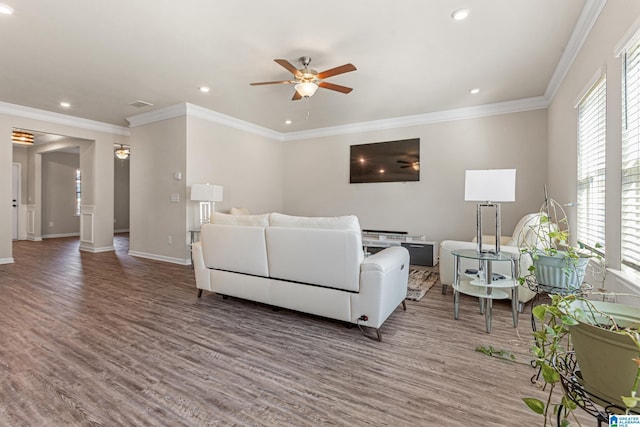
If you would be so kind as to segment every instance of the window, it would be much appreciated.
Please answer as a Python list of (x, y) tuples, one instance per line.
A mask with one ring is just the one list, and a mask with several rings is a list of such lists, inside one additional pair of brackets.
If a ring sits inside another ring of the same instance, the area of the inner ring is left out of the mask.
[(591, 88), (582, 99), (578, 105), (578, 152), (577, 185), (577, 239), (580, 244), (599, 251), (604, 252), (605, 234), (605, 165), (606, 131), (606, 77), (602, 76)]
[(75, 212), (76, 210), (76, 215), (79, 216), (81, 212), (81, 174), (80, 169), (76, 169), (75, 180), (75, 189), (76, 201), (76, 205)]
[(640, 41), (636, 41), (628, 47), (623, 56), (622, 107), (622, 196), (621, 207), (622, 213), (621, 224), (622, 264), (640, 271)]

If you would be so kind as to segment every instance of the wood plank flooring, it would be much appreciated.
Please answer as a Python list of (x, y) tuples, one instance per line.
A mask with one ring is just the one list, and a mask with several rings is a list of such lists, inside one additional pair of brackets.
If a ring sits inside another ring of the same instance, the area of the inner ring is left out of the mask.
[[(0, 266), (0, 426), (318, 426), (531, 426), (543, 423), (523, 405), (521, 397), (545, 395), (529, 381), (534, 370), (528, 365), (530, 341), (529, 311), (521, 315), (519, 329), (512, 328), (508, 303), (495, 303), (493, 333), (485, 334), (476, 299), (463, 297), (459, 321), (453, 320), (452, 294), (442, 295), (438, 284), (419, 302), (407, 301), (407, 312), (397, 309), (382, 327), (383, 343), (366, 339), (357, 328), (347, 329), (342, 323), (325, 319), (207, 293), (198, 299), (192, 270), (188, 267), (129, 257), (127, 235), (115, 237), (116, 252), (95, 254), (78, 252), (78, 239), (66, 238), (14, 243), (15, 264)], [(478, 345), (490, 345), (515, 353), (518, 363), (505, 362), (473, 351)]]

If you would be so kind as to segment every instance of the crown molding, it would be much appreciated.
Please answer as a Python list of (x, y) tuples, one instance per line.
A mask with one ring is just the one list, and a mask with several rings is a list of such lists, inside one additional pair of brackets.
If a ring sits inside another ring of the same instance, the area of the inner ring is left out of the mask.
[(544, 96), (549, 102), (552, 100), (573, 63), (576, 57), (590, 33), (592, 28), (606, 4), (607, 0), (586, 0), (585, 4), (562, 55), (550, 80), (546, 90)]
[(246, 121), (239, 119), (201, 107), (190, 103), (186, 103), (187, 116), (201, 119), (251, 133), (272, 139), (280, 140), (284, 140), (284, 134)]
[(37, 120), (89, 130), (124, 136), (129, 136), (130, 132), (128, 128), (78, 117), (34, 108), (0, 101), (0, 114), (4, 114), (19, 117)]
[(417, 126), (435, 123), (467, 119), (495, 115), (542, 109), (547, 108), (548, 102), (543, 96), (537, 97), (482, 105), (402, 117), (357, 123), (346, 125), (322, 128), (305, 131), (283, 133), (283, 141), (290, 141), (348, 134), (369, 132), (404, 127)]
[(131, 127), (141, 126), (159, 121), (182, 116), (197, 118), (210, 122), (222, 125), (277, 140), (283, 140), (283, 134), (279, 132), (239, 119), (193, 104), (185, 102), (137, 115), (133, 116), (127, 118)]
[(132, 116), (126, 118), (130, 124), (130, 128), (136, 127), (156, 122), (186, 115), (187, 111), (187, 103), (181, 103), (170, 106), (164, 107), (151, 111)]

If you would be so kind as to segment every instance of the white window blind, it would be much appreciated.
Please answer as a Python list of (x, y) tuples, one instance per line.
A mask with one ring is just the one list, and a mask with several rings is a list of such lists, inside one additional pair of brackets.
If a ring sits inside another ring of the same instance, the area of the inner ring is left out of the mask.
[(577, 211), (577, 239), (579, 243), (602, 252), (604, 251), (605, 233), (605, 163), (606, 141), (606, 77), (602, 76), (592, 87), (578, 104), (578, 128)]
[(622, 199), (621, 203), (622, 211), (621, 231), (622, 249), (622, 264), (640, 270), (640, 42), (634, 42), (624, 53), (623, 67), (622, 98), (623, 102), (622, 121)]

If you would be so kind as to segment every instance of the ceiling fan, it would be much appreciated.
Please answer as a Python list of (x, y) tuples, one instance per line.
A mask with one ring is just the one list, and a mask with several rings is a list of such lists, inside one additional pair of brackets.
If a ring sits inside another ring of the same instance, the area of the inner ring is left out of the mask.
[(274, 61), (286, 69), (293, 74), (294, 80), (275, 81), (267, 82), (258, 82), (250, 83), (251, 86), (278, 84), (294, 84), (296, 91), (291, 100), (298, 100), (304, 97), (311, 97), (319, 87), (347, 94), (351, 92), (352, 88), (323, 81), (327, 78), (356, 70), (356, 67), (350, 63), (323, 71), (319, 73), (308, 67), (311, 61), (310, 57), (304, 56), (299, 58), (300, 63), (302, 64), (303, 68), (298, 69), (286, 59), (275, 59)]

